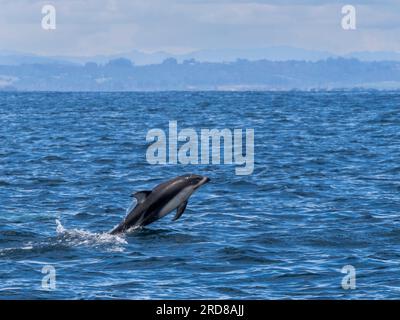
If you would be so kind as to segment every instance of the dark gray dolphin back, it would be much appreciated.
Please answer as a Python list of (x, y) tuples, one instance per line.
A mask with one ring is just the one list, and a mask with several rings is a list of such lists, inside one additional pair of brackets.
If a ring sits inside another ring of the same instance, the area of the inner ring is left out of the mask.
[[(198, 175), (183, 175), (157, 185), (152, 191), (146, 190), (137, 192), (131, 195), (136, 199), (136, 207), (133, 202), (127, 211), (126, 218), (114, 229), (110, 232), (113, 234), (123, 232), (132, 227), (137, 226), (145, 226), (161, 218), (160, 213), (162, 209), (184, 189), (191, 186), (196, 189), (205, 178)], [(187, 204), (187, 200), (178, 205), (176, 214), (173, 220), (177, 220), (183, 213)]]

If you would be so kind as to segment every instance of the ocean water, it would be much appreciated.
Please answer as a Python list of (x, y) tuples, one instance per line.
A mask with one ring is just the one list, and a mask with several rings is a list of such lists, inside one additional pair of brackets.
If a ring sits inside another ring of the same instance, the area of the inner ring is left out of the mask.
[[(400, 92), (368, 92), (231, 92), (97, 93), (0, 93), (0, 298), (7, 299), (208, 299), (398, 299), (400, 292)], [(145, 139), (148, 130), (154, 128), (168, 129), (169, 120), (178, 121), (178, 130), (185, 128), (253, 128), (255, 132), (255, 167), (253, 175), (235, 176), (235, 165), (149, 165), (145, 156), (148, 145)], [(159, 183), (184, 173), (196, 173), (210, 177), (211, 181), (192, 196), (185, 212), (178, 221), (172, 222), (173, 213), (143, 229), (119, 237), (107, 235), (108, 231), (123, 219), (132, 192), (152, 188)], [(342, 267), (352, 265), (356, 273), (356, 289), (342, 289)], [(53, 266), (56, 272), (54, 291), (42, 288), (43, 266)]]

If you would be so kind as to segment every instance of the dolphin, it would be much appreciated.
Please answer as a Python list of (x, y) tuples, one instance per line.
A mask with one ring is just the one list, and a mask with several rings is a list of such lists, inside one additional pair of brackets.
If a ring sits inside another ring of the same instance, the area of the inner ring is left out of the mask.
[(209, 178), (193, 174), (186, 175), (180, 176), (158, 185), (152, 190), (145, 190), (134, 193), (130, 195), (136, 199), (136, 206), (131, 205), (127, 210), (127, 214), (124, 220), (109, 233), (114, 234), (122, 233), (131, 228), (145, 226), (165, 216), (172, 211), (176, 209), (177, 210), (173, 220), (174, 221), (180, 218), (184, 211), (187, 205), (189, 197), (200, 187), (210, 181)]

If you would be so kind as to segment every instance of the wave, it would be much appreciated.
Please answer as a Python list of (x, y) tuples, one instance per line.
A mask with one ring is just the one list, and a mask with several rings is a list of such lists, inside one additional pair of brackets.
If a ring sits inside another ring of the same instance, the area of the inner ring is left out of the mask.
[(95, 233), (79, 229), (66, 229), (58, 219), (56, 221), (56, 236), (47, 238), (39, 241), (23, 241), (17, 247), (0, 248), (0, 257), (6, 256), (10, 258), (17, 258), (22, 259), (33, 254), (45, 254), (52, 251), (68, 248), (81, 247), (88, 247), (106, 251), (109, 252), (122, 252), (128, 243), (124, 237), (124, 234), (118, 235), (112, 235), (108, 233)]

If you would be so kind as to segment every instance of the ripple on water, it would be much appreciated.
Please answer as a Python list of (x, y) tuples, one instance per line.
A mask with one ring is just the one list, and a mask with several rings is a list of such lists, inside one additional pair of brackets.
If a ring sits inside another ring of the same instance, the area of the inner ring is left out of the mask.
[[(0, 93), (0, 297), (5, 298), (107, 299), (122, 298), (257, 298), (397, 298), (400, 283), (396, 279), (400, 265), (399, 259), (400, 221), (398, 209), (400, 204), (399, 129), (398, 107), (400, 103), (399, 92), (239, 92), (65, 93)], [(235, 176), (235, 165), (150, 165), (146, 159), (146, 133), (153, 128), (167, 129), (170, 119), (178, 120), (178, 128), (253, 128), (255, 133), (255, 170), (251, 176)], [(122, 236), (112, 236), (100, 230), (109, 230), (123, 219), (132, 191), (147, 190), (172, 176), (193, 172), (209, 176), (212, 182), (198, 190), (190, 200), (184, 215), (174, 223), (168, 218)], [(56, 265), (58, 290), (49, 294), (40, 290), (41, 268), (44, 264)], [(349, 295), (341, 289), (341, 269), (346, 263), (357, 267), (357, 289)], [(69, 227), (65, 228), (60, 222), (54, 227), (56, 217)]]

